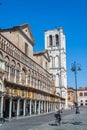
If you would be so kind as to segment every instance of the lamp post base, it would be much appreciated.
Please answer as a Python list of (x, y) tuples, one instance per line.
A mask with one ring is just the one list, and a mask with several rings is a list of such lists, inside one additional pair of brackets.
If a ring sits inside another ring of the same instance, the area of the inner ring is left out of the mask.
[(76, 114), (80, 114), (80, 112), (79, 107), (76, 107)]

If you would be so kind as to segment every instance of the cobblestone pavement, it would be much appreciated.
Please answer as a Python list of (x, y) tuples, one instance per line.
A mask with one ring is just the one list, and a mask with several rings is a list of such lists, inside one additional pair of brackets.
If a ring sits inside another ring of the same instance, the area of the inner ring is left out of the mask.
[(50, 122), (43, 125), (39, 126), (35, 128), (29, 129), (27, 130), (87, 130), (87, 110), (83, 110), (85, 111), (81, 111), (80, 114), (75, 114), (64, 116), (62, 119), (62, 124), (61, 125), (57, 125), (55, 122), (55, 121)]
[[(75, 112), (69, 115), (63, 116), (62, 119), (62, 123), (63, 124), (59, 125), (56, 123), (54, 122), (56, 121), (52, 121), (45, 123), (41, 124), (43, 125), (34, 126), (31, 128), (25, 127), (24, 126), (25, 130), (87, 130), (87, 109), (83, 110), (82, 111), (81, 109), (80, 114), (75, 114)], [(4, 124), (0, 126), (0, 130), (9, 130), (6, 126), (8, 125), (5, 124), (4, 126)], [(20, 126), (19, 129), (16, 130), (22, 130), (23, 123), (20, 129)], [(16, 121), (14, 124), (14, 128), (16, 124), (15, 125)]]

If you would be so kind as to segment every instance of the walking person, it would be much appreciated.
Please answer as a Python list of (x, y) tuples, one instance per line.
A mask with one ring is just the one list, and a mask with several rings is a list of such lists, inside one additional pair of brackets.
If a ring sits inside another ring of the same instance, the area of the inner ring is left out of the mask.
[(56, 106), (55, 111), (55, 118), (56, 118), (55, 122), (61, 124), (62, 123), (61, 120), (61, 112), (59, 108), (57, 107), (59, 106)]

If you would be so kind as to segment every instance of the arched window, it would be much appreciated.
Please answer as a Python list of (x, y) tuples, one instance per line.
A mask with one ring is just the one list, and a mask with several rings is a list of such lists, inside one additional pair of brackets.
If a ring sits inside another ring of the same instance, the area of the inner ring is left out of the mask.
[(49, 35), (49, 46), (52, 46), (52, 35)]
[(59, 37), (57, 33), (55, 36), (56, 41), (56, 45), (59, 46)]

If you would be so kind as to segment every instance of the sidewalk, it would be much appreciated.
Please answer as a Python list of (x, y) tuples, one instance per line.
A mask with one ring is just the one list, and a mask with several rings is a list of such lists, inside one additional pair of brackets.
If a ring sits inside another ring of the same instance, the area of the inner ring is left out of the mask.
[(50, 122), (40, 126), (36, 127), (38, 128), (27, 129), (30, 130), (87, 130), (87, 110), (83, 110), (85, 111), (81, 111), (80, 114), (75, 114), (75, 113), (71, 115), (69, 115), (62, 117), (62, 124), (60, 126), (55, 124), (55, 121)]

